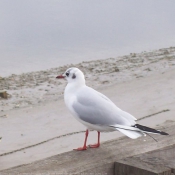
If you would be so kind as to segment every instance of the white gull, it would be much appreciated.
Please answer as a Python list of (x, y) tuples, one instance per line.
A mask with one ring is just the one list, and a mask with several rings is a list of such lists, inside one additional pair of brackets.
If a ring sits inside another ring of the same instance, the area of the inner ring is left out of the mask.
[(77, 68), (68, 68), (65, 73), (55, 78), (65, 78), (68, 82), (64, 92), (64, 97), (65, 103), (67, 107), (75, 118), (84, 125), (85, 125), (87, 129), (85, 135), (85, 139), (83, 147), (78, 148), (75, 150), (86, 150), (87, 148), (86, 144), (88, 135), (90, 130), (96, 130), (98, 133), (98, 140), (97, 144), (88, 146), (92, 148), (96, 148), (100, 146), (100, 132), (109, 132), (118, 130), (127, 136), (133, 139), (140, 137), (149, 133), (165, 135), (169, 135), (167, 133), (140, 125), (135, 123), (136, 118), (130, 114), (124, 111), (119, 108), (108, 98), (104, 95), (93, 89), (87, 86), (86, 86), (83, 72)]

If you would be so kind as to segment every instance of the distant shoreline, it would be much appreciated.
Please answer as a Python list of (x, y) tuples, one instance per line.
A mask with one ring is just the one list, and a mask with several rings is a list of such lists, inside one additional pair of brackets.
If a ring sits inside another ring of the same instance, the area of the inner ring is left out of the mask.
[[(92, 59), (94, 58), (88, 59), (86, 59), (86, 55), (83, 59), (84, 60), (77, 58), (79, 59), (72, 61), (75, 63), (69, 63), (71, 64), (66, 63), (62, 63), (65, 61), (60, 61), (60, 65), (58, 64), (59, 62), (58, 62), (49, 68), (44, 66), (41, 68), (42, 67), (37, 65), (39, 64), (42, 65), (45, 63), (41, 62), (41, 64), (38, 62), (37, 61), (35, 65), (31, 64), (31, 65), (26, 62), (25, 64), (25, 62), (22, 64), (19, 63), (19, 67), (18, 70), (21, 70), (20, 73), (14, 72), (13, 71), (10, 73), (5, 73), (3, 76), (3, 68), (0, 73), (0, 77), (5, 78), (9, 77), (13, 75), (17, 75), (26, 74), (34, 72), (49, 71), (51, 69), (58, 69), (60, 67), (66, 67), (70, 65), (76, 65), (80, 64), (84, 62), (89, 62), (87, 63), (94, 62), (100, 60), (107, 60), (111, 58), (117, 59), (121, 59), (123, 57), (127, 57), (133, 54), (133, 53), (137, 54), (150, 53), (155, 52), (159, 50), (164, 50), (172, 48), (175, 48), (173, 47), (164, 47), (166, 48), (156, 49), (152, 49), (148, 51), (144, 50), (144, 49), (139, 52), (129, 52), (129, 51), (124, 54), (118, 54), (116, 57), (116, 54), (110, 54), (114, 56), (108, 56), (104, 57), (102, 53), (100, 58), (98, 55), (98, 59)], [(31, 71), (27, 69), (26, 68), (24, 72), (22, 72), (21, 66), (25, 68), (26, 64), (27, 65), (33, 68), (32, 69)], [(10, 66), (11, 65), (10, 70), (16, 69), (17, 68), (13, 66), (13, 60), (12, 63), (9, 62)], [(55, 59), (54, 57), (53, 61), (51, 58), (51, 62), (53, 63)], [(6, 70), (10, 68), (5, 66)], [(3, 62), (2, 60), (2, 65), (4, 65)], [(54, 64), (49, 64), (52, 65)], [(78, 57), (80, 57), (79, 55)], [(92, 55), (91, 57), (93, 57)], [(7, 72), (9, 72), (8, 70)], [(59, 58), (58, 59), (59, 61)], [(27, 70), (29, 71), (26, 71)]]
[(17, 108), (25, 107), (35, 105), (44, 101), (57, 100), (58, 96), (62, 95), (66, 82), (64, 81), (54, 79), (57, 75), (63, 73), (67, 68), (72, 67), (77, 67), (81, 69), (85, 74), (87, 80), (87, 84), (95, 88), (99, 88), (101, 86), (107, 86), (113, 83), (117, 83), (130, 80), (136, 78), (148, 76), (157, 72), (162, 72), (172, 67), (173, 68), (175, 64), (175, 47), (171, 47), (152, 51), (151, 52), (133, 53), (115, 58), (110, 58), (101, 60), (89, 61), (84, 61), (80, 63), (76, 64), (72, 64), (40, 71), (25, 73), (18, 75), (13, 74), (7, 77), (1, 78), (0, 83), (0, 90), (6, 90), (12, 97), (8, 101), (0, 100), (0, 111), (4, 111), (12, 109)]

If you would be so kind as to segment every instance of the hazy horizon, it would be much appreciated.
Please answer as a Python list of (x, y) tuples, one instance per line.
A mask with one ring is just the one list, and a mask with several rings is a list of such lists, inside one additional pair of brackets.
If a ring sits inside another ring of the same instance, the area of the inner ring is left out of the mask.
[(24, 72), (36, 70), (40, 70), (72, 63), (76, 63), (87, 60), (104, 59), (104, 58), (115, 57), (132, 52), (136, 52), (147, 51), (166, 47), (175, 46), (175, 1), (171, 0), (167, 1), (161, 0), (149, 0), (145, 1), (141, 0), (130, 1), (126, 0), (120, 1), (112, 0), (108, 1), (104, 0), (91, 0), (85, 1), (73, 0), (75, 1), (67, 0), (32, 0), (28, 1), (18, 0), (0, 0), (0, 58), (1, 62), (0, 67), (0, 76), (5, 76), (14, 73), (18, 74)]

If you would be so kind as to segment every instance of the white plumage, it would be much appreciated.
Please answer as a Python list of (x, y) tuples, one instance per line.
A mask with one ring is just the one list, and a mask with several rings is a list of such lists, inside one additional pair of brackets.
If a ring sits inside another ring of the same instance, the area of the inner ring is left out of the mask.
[[(108, 132), (117, 130), (121, 132), (130, 138), (135, 139), (148, 133), (151, 132), (160, 134), (160, 132), (151, 128), (146, 127), (141, 125), (137, 125), (135, 121), (136, 119), (135, 117), (119, 108), (108, 98), (104, 95), (93, 89), (87, 86), (86, 87), (84, 75), (80, 69), (76, 68), (70, 68), (62, 75), (56, 78), (65, 78), (68, 82), (68, 83), (65, 89), (64, 96), (65, 103), (68, 108), (75, 118), (84, 125), (87, 127), (85, 142), (83, 148), (78, 148), (78, 150), (86, 150), (86, 142), (88, 134), (88, 130), (94, 130), (98, 131), (98, 144), (91, 146), (96, 147), (100, 146), (99, 140), (100, 136), (100, 132)], [(162, 132), (163, 135), (167, 134)]]

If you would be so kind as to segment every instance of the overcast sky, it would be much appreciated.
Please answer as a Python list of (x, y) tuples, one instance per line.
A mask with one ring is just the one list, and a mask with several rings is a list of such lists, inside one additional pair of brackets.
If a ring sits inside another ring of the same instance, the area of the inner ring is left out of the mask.
[[(41, 63), (41, 59), (47, 66), (50, 58), (50, 67), (69, 62), (74, 62), (73, 59), (80, 61), (86, 59), (91, 59), (111, 57), (115, 57), (124, 53), (131, 52), (135, 52), (144, 50), (170, 46), (175, 45), (175, 0), (0, 0), (0, 59), (4, 65), (3, 67), (8, 66), (13, 61), (13, 63), (22, 61), (32, 65), (37, 58)], [(60, 60), (57, 62), (54, 60)]]

